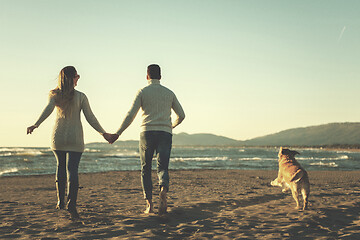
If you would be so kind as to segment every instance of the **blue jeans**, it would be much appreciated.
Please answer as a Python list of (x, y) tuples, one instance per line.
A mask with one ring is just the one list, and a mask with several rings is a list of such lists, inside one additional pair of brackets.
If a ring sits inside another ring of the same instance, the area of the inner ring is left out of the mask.
[(157, 171), (159, 182), (160, 188), (163, 187), (169, 190), (169, 176), (168, 169), (169, 163), (172, 144), (172, 134), (162, 131), (145, 131), (140, 134), (139, 150), (140, 154), (141, 166), (141, 180), (144, 196), (145, 199), (150, 200), (152, 199), (152, 183), (151, 174), (152, 160), (156, 150), (157, 162)]
[[(57, 161), (56, 180), (58, 187), (58, 194), (63, 195), (62, 193), (65, 193), (65, 187), (67, 181), (67, 208), (72, 209), (76, 208), (76, 204), (78, 192), (79, 183), (78, 176), (78, 168), (82, 152), (61, 151), (55, 150), (53, 151)], [(60, 201), (62, 201), (64, 196), (60, 196)]]

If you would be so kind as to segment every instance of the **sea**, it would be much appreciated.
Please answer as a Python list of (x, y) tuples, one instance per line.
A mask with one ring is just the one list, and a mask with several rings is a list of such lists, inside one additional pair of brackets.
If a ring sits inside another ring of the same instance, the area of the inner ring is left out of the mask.
[[(173, 146), (169, 169), (186, 170), (187, 169), (214, 169), (277, 170), (278, 166), (277, 160), (278, 148), (248, 147), (225, 147), (203, 146)], [(9, 176), (39, 175), (46, 174), (54, 174), (56, 170), (56, 161), (52, 152), (49, 148), (13, 147), (0, 147), (0, 177)], [(87, 147), (84, 152), (80, 161), (79, 172), (86, 173), (102, 172), (123, 170), (127, 171), (140, 170), (139, 150), (137, 146), (119, 146), (109, 145), (110, 147), (102, 145), (97, 146), (92, 143), (91, 147)], [(301, 165), (308, 171), (318, 170), (345, 171), (360, 170), (360, 152), (355, 152), (343, 150), (330, 150), (315, 148), (306, 148), (294, 149), (301, 153), (296, 158)], [(156, 161), (154, 156), (153, 169), (156, 169)]]

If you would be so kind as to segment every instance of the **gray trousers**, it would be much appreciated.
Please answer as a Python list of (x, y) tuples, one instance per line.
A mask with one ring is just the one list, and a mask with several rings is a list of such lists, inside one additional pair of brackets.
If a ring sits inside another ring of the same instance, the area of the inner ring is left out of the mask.
[(155, 151), (157, 158), (157, 171), (159, 182), (160, 188), (163, 187), (169, 190), (169, 176), (168, 169), (169, 163), (172, 144), (172, 134), (162, 131), (145, 131), (140, 134), (139, 150), (140, 154), (141, 168), (141, 180), (144, 196), (145, 199), (152, 200), (152, 190), (153, 186), (152, 184), (151, 173), (152, 161)]
[[(60, 194), (65, 192), (66, 181), (67, 183), (67, 208), (72, 209), (76, 208), (76, 204), (78, 192), (79, 183), (78, 176), (78, 168), (82, 152), (61, 151), (55, 150), (53, 151), (57, 161), (56, 181), (58, 185), (58, 190)], [(59, 196), (62, 198), (65, 196)]]

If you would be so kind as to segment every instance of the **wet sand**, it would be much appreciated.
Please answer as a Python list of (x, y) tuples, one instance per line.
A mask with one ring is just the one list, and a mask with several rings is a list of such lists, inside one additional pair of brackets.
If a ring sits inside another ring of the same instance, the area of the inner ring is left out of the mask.
[[(360, 239), (360, 171), (309, 171), (311, 186), (309, 210), (301, 211), (295, 209), (295, 204), (290, 192), (282, 193), (280, 187), (271, 187), (269, 182), (277, 177), (277, 171), (239, 170), (182, 170), (170, 172), (171, 184), (168, 197), (169, 213), (163, 216), (155, 214), (148, 215), (141, 213), (146, 209), (140, 183), (140, 173), (136, 171), (126, 171), (86, 174), (80, 174), (80, 186), (78, 202), (78, 209), (81, 219), (76, 221), (70, 220), (67, 211), (54, 209), (57, 200), (53, 175), (14, 177), (0, 177), (0, 239), (203, 239)], [(159, 191), (154, 171), (154, 203), (157, 211)]]

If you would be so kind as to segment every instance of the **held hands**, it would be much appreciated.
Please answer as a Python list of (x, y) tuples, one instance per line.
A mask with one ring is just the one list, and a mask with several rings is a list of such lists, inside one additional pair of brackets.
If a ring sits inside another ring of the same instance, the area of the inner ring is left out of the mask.
[(111, 138), (109, 142), (111, 144), (115, 142), (119, 137), (119, 135), (117, 134), (111, 134)]
[(32, 134), (32, 132), (33, 132), (36, 127), (37, 129), (37, 126), (33, 125), (27, 128), (27, 134)]
[(109, 142), (109, 144), (113, 144), (119, 137), (119, 135), (117, 134), (104, 133), (103, 136), (105, 140)]

